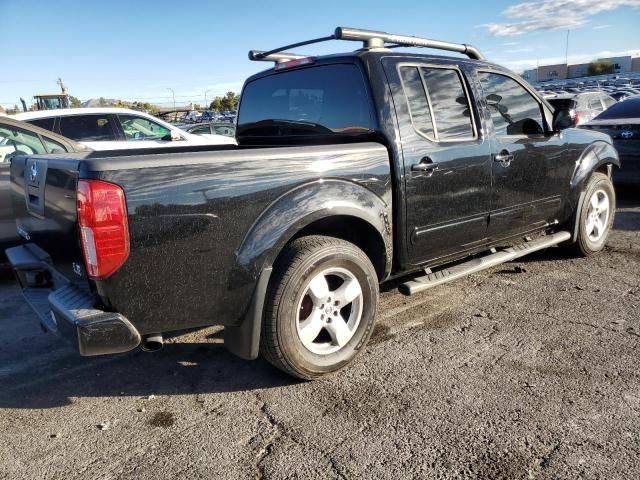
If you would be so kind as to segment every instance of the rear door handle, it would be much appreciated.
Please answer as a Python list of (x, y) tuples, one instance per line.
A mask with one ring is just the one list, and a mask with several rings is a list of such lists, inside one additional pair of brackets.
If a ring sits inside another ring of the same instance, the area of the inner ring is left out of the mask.
[(439, 168), (439, 164), (434, 162), (428, 157), (424, 157), (420, 162), (411, 166), (411, 170), (417, 172), (427, 172), (431, 174)]
[(514, 160), (514, 155), (510, 153), (506, 150), (502, 150), (502, 151), (494, 156), (494, 161), (502, 163), (507, 165), (511, 163), (510, 162)]

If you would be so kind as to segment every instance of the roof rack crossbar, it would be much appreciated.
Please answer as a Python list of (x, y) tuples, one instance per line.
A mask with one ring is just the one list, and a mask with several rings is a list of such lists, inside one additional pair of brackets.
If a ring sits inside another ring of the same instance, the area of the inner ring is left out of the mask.
[(343, 27), (337, 27), (333, 35), (287, 45), (279, 48), (267, 51), (260, 51), (250, 50), (248, 59), (256, 61), (273, 61), (277, 63), (304, 58), (306, 56), (283, 52), (285, 50), (311, 44), (332, 40), (361, 41), (364, 49), (371, 49), (389, 47), (393, 48), (402, 47), (420, 47), (451, 51), (467, 55), (471, 59), (482, 60), (486, 59), (479, 50), (471, 45), (454, 43), (411, 36), (391, 34), (384, 32)]
[(480, 60), (485, 59), (478, 49), (470, 45), (447, 42), (411, 36), (391, 34), (384, 32), (366, 30), (344, 27), (337, 27), (334, 35), (336, 39), (355, 41), (362, 41), (364, 48), (378, 48), (383, 47), (387, 44), (393, 44), (394, 46), (418, 47), (431, 48), (441, 50), (451, 51), (464, 54), (473, 59)]
[(304, 58), (306, 56), (283, 52), (285, 50), (311, 44), (318, 43), (335, 39), (334, 35), (330, 36), (322, 37), (305, 41), (299, 42), (274, 49), (267, 51), (259, 51), (253, 50), (249, 51), (249, 59), (255, 61), (274, 61), (277, 63), (290, 60)]

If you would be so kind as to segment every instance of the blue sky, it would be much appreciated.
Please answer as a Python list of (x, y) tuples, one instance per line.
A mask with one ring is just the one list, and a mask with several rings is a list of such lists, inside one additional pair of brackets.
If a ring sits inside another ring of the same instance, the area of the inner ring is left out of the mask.
[[(6, 107), (18, 103), (20, 95), (29, 101), (34, 93), (57, 91), (56, 78), (61, 75), (72, 94), (83, 100), (100, 97), (143, 100), (166, 105), (172, 103), (169, 87), (175, 91), (177, 103), (203, 102), (205, 90), (209, 99), (230, 90), (239, 91), (245, 77), (267, 66), (248, 61), (247, 52), (251, 48), (264, 49), (330, 34), (336, 26), (360, 27), (474, 44), (491, 60), (521, 72), (524, 68), (564, 59), (566, 31), (570, 27), (569, 60), (575, 62), (616, 54), (640, 53), (640, 0), (535, 0), (527, 2), (497, 0), (429, 2), (424, 0), (384, 1), (327, 0), (316, 2), (271, 0), (267, 2), (251, 1), (226, 2), (209, 0), (165, 1), (0, 0), (0, 26), (2, 34), (2, 61), (0, 71), (0, 104)], [(319, 54), (353, 49), (357, 44), (332, 42), (301, 49), (302, 53)]]

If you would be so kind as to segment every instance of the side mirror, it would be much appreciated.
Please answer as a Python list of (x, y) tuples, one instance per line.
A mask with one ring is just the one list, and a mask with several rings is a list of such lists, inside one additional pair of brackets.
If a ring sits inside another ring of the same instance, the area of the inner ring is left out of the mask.
[(174, 131), (170, 131), (170, 133), (169, 133), (163, 137), (162, 138), (163, 141), (178, 141), (183, 140), (183, 138), (178, 132)]
[(576, 115), (574, 109), (557, 109), (553, 115), (553, 130), (555, 133), (568, 128), (572, 128), (576, 126)]

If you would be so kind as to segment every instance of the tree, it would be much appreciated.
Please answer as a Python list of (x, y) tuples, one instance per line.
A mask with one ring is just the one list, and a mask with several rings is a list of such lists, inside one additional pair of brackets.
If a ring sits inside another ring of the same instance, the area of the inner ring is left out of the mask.
[(74, 96), (69, 96), (69, 100), (71, 108), (79, 108), (81, 107), (81, 103), (80, 99)]
[(615, 73), (615, 67), (610, 61), (606, 60), (597, 60), (591, 62), (588, 67), (588, 75), (591, 76)]
[(238, 106), (239, 97), (236, 93), (229, 91), (222, 100), (223, 110), (232, 111), (237, 110)]
[(215, 97), (209, 106), (211, 110), (219, 112), (222, 111), (233, 111), (237, 110), (239, 101), (239, 95), (232, 91), (226, 93), (224, 97)]
[(223, 110), (222, 105), (222, 98), (220, 97), (215, 97), (213, 101), (210, 104), (210, 109), (217, 112)]

